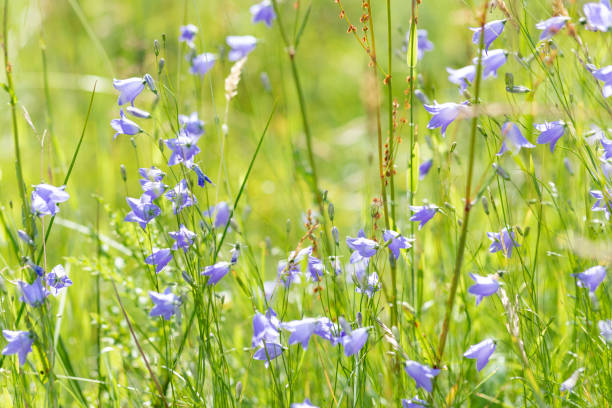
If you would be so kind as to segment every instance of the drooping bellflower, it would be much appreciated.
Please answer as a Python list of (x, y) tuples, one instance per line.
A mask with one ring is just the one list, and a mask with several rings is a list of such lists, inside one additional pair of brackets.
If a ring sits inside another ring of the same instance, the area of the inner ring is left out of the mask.
[(539, 41), (550, 39), (566, 25), (566, 22), (571, 19), (566, 16), (555, 16), (545, 20), (537, 23), (536, 26), (537, 29), (542, 30), (542, 32), (539, 38)]
[(432, 391), (432, 379), (436, 377), (440, 372), (440, 370), (431, 368), (429, 366), (421, 364), (415, 361), (410, 360), (405, 363), (405, 370), (409, 376), (415, 380), (417, 388), (423, 388), (427, 391), (431, 393)]
[(467, 102), (460, 104), (451, 102), (439, 104), (435, 100), (433, 105), (424, 105), (427, 112), (433, 115), (427, 126), (428, 129), (441, 128), (441, 133), (444, 138), (447, 127), (464, 111), (465, 111)]
[(2, 355), (10, 355), (17, 354), (20, 366), (22, 366), (26, 363), (27, 355), (32, 351), (33, 335), (28, 331), (17, 331), (3, 330), (2, 333), (5, 338), (8, 342), (6, 346), (1, 352)]
[(540, 132), (541, 132), (536, 141), (536, 143), (541, 144), (550, 144), (550, 149), (551, 153), (554, 151), (556, 144), (560, 138), (564, 135), (566, 127), (565, 123), (562, 121), (555, 121), (551, 122), (546, 122), (533, 125)]
[(583, 6), (583, 11), (586, 17), (588, 23), (587, 28), (596, 31), (606, 32), (612, 28), (612, 9), (610, 4), (610, 0), (602, 0), (598, 3), (588, 3)]
[(51, 185), (43, 183), (35, 186), (31, 194), (31, 210), (33, 214), (37, 216), (48, 215), (55, 215), (59, 212), (59, 208), (58, 204), (66, 201), (70, 198), (69, 194), (65, 192), (65, 186), (56, 187)]
[(413, 222), (419, 222), (419, 230), (429, 221), (433, 218), (438, 211), (438, 207), (433, 205), (425, 205), (423, 206), (410, 206), (410, 210), (415, 213), (409, 220)]
[(194, 41), (195, 37), (198, 32), (198, 28), (193, 24), (189, 24), (184, 26), (180, 26), (180, 31), (179, 42), (185, 42), (190, 48), (194, 48)]
[(354, 290), (358, 293), (365, 293), (370, 299), (374, 293), (378, 291), (380, 288), (379, 278), (377, 272), (372, 272), (374, 273), (370, 274), (365, 282), (361, 282)]
[[(604, 195), (602, 191), (598, 190), (591, 190), (590, 193), (591, 196), (596, 199), (596, 201), (591, 209), (592, 211), (597, 212), (601, 211), (604, 212), (605, 217), (609, 220), (611, 216), (612, 212), (612, 201), (608, 200), (608, 198)], [(612, 196), (612, 191), (608, 189), (608, 196)]]
[(180, 297), (173, 294), (169, 286), (163, 293), (158, 293), (153, 291), (149, 291), (149, 295), (154, 305), (149, 314), (150, 317), (162, 316), (166, 320), (170, 320), (171, 317), (180, 311), (181, 301)]
[(488, 364), (490, 356), (492, 355), (496, 348), (496, 343), (490, 339), (486, 339), (486, 340), (471, 346), (468, 349), (463, 355), (467, 358), (472, 359), (476, 359), (477, 370), (480, 371)]
[(200, 150), (197, 144), (199, 137), (188, 133), (183, 130), (181, 130), (176, 138), (165, 140), (165, 144), (173, 151), (168, 161), (168, 165), (172, 166), (182, 162), (187, 167), (192, 167), (194, 156), (198, 154)]
[(448, 79), (450, 82), (459, 86), (462, 93), (470, 84), (474, 82), (475, 77), (476, 73), (476, 65), (469, 65), (458, 69), (454, 69), (447, 67), (446, 69), (449, 74)]
[(580, 373), (584, 371), (584, 368), (580, 368), (576, 370), (575, 370), (569, 378), (564, 381), (563, 382), (560, 387), (560, 391), (571, 391), (575, 386), (576, 385), (580, 375)]
[(135, 77), (124, 79), (124, 80), (113, 79), (113, 86), (116, 90), (120, 92), (118, 99), (118, 105), (121, 106), (130, 102), (133, 107), (135, 98), (143, 91), (145, 86), (145, 82), (143, 78)]
[(151, 196), (144, 194), (138, 199), (127, 197), (126, 200), (132, 211), (127, 214), (124, 221), (129, 222), (135, 222), (139, 224), (144, 231), (148, 223), (161, 214), (161, 209), (156, 204), (152, 203)]
[(307, 269), (313, 282), (318, 282), (323, 276), (325, 271), (325, 267), (322, 261), (315, 257), (309, 254), (307, 264)]
[[(430, 51), (434, 49), (434, 45), (428, 38), (428, 34), (427, 30), (423, 29), (417, 29), (417, 60), (421, 60), (423, 58), (425, 51)], [(408, 31), (406, 35), (406, 41), (409, 45), (410, 37), (410, 31)]]
[(168, 264), (173, 258), (171, 250), (167, 248), (161, 249), (153, 248), (153, 253), (145, 259), (145, 263), (151, 265), (156, 265), (156, 273), (161, 272)]
[(368, 338), (368, 328), (360, 328), (353, 330), (349, 333), (345, 333), (341, 336), (340, 341), (344, 349), (345, 356), (348, 357), (359, 353), (366, 343)]
[(301, 403), (292, 403), (290, 406), (290, 408), (319, 408), (311, 403), (311, 401), (307, 398)]
[(164, 196), (173, 203), (173, 210), (174, 214), (178, 214), (184, 209), (193, 205), (197, 201), (189, 189), (185, 178), (172, 189), (167, 191)]
[(498, 157), (502, 155), (509, 150), (516, 154), (523, 148), (534, 148), (535, 146), (528, 141), (522, 134), (519, 128), (515, 123), (511, 122), (507, 122), (502, 125), (501, 130), (502, 135), (504, 139), (502, 146), (500, 150), (497, 154)]
[(37, 277), (35, 281), (31, 285), (23, 281), (18, 281), (17, 284), (19, 287), (21, 293), (20, 300), (25, 303), (33, 307), (38, 307), (42, 305), (49, 294), (48, 290), (43, 286), (42, 282), (41, 277)]
[(591, 71), (592, 75), (598, 80), (604, 83), (602, 91), (604, 98), (608, 98), (608, 97), (612, 96), (612, 65), (608, 65), (599, 69), (595, 69)]
[(178, 231), (169, 232), (170, 237), (175, 240), (175, 242), (172, 248), (174, 250), (181, 248), (185, 253), (193, 243), (196, 236), (197, 235), (185, 227), (182, 223)]
[(276, 18), (276, 14), (273, 6), (269, 0), (264, 0), (259, 3), (252, 5), (249, 9), (252, 16), (252, 23), (264, 22), (267, 27), (271, 27), (272, 21)]
[(208, 282), (207, 280), (207, 285), (214, 285), (217, 283), (229, 272), (231, 264), (228, 262), (222, 261), (224, 262), (219, 262), (213, 265), (207, 266), (204, 269), (201, 274), (209, 277)]
[(198, 112), (192, 112), (189, 116), (185, 115), (179, 115), (178, 117), (180, 125), (184, 127), (185, 131), (191, 135), (199, 137), (205, 133), (204, 126), (204, 122), (198, 118)]
[(484, 277), (470, 272), (470, 277), (474, 280), (475, 284), (468, 288), (468, 292), (476, 296), (476, 305), (479, 305), (483, 298), (487, 296), (490, 296), (496, 293), (500, 285), (498, 280), (495, 275), (491, 275)]
[(383, 233), (383, 239), (387, 242), (391, 241), (388, 246), (396, 260), (399, 258), (400, 253), (400, 249), (407, 249), (412, 247), (411, 243), (415, 240), (410, 239), (403, 236), (398, 232), (391, 230), (385, 230)]
[[(497, 77), (497, 72), (501, 66), (505, 64), (507, 60), (508, 52), (502, 49), (494, 49), (485, 54), (483, 51), (481, 63), (482, 67), (482, 78), (485, 79), (491, 76)], [(477, 57), (473, 59), (473, 63), (476, 64), (479, 62)]]
[(66, 274), (63, 266), (61, 264), (54, 267), (47, 275), (45, 279), (50, 292), (53, 296), (57, 296), (62, 293), (65, 289), (73, 284), (71, 280)]
[(226, 42), (230, 49), (228, 56), (229, 61), (236, 61), (245, 57), (256, 48), (257, 40), (254, 36), (248, 35), (245, 36), (229, 36), (226, 38)]
[(495, 253), (501, 251), (506, 258), (511, 258), (512, 254), (512, 248), (521, 246), (517, 242), (516, 237), (514, 231), (509, 232), (507, 228), (503, 228), (499, 233), (493, 232), (488, 232), (487, 235), (492, 242), (489, 248), (489, 253)]
[[(483, 40), (484, 44), (484, 51), (487, 52), (490, 45), (494, 41), (501, 35), (503, 31), (505, 26), (506, 20), (496, 20), (488, 23), (484, 25), (484, 36)], [(473, 43), (478, 46), (480, 43), (483, 27), (471, 27), (470, 30), (474, 32), (472, 39)]]
[(112, 128), (116, 131), (113, 137), (114, 141), (118, 135), (130, 135), (130, 136), (138, 134), (142, 131), (140, 127), (134, 122), (126, 117), (124, 112), (122, 107), (120, 110), (120, 119), (112, 119), (110, 123)]
[(354, 251), (351, 257), (351, 263), (355, 263), (360, 261), (364, 258), (369, 258), (375, 255), (379, 247), (377, 242), (366, 238), (363, 229), (359, 231), (357, 238), (350, 237), (346, 236), (346, 243), (348, 247)]
[(600, 265), (598, 265), (588, 269), (583, 272), (571, 275), (578, 279), (577, 284), (579, 287), (588, 288), (591, 293), (595, 292), (598, 286), (602, 283), (606, 276), (606, 268)]
[(209, 70), (213, 68), (217, 59), (216, 55), (212, 53), (203, 53), (196, 56), (191, 59), (191, 63), (190, 70), (191, 74), (196, 75), (204, 76)]
[(208, 183), (212, 185), (213, 183), (211, 179), (205, 174), (203, 172), (198, 165), (194, 163), (191, 167), (192, 171), (194, 171), (195, 174), (196, 172), (198, 186), (203, 187), (205, 187), (205, 184)]
[(167, 186), (161, 181), (165, 175), (161, 170), (155, 167), (149, 168), (140, 168), (139, 172), (142, 178), (139, 181), (144, 194), (149, 196), (153, 201), (159, 197), (164, 193)]

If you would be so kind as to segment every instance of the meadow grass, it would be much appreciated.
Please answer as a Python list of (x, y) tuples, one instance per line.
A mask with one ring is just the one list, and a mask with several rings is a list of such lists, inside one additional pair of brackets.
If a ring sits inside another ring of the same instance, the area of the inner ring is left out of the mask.
[[(612, 393), (612, 301), (606, 272), (612, 261), (612, 109), (611, 98), (612, 12), (606, 2), (548, 0), (440, 1), (271, 0), (175, 1), (3, 0), (2, 5), (3, 110), (0, 158), (0, 375), (0, 407), (349, 407), (392, 406), (415, 407), (609, 407)], [(552, 150), (543, 138), (548, 130), (560, 137)], [(252, 21), (257, 3), (270, 24)], [(609, 25), (600, 30), (589, 6)], [(471, 65), (460, 75), (449, 70)], [(112, 80), (134, 78), (128, 85)]]

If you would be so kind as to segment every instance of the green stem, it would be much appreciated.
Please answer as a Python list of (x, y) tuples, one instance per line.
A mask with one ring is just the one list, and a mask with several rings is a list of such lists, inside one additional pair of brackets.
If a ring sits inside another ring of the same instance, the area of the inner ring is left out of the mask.
[(471, 201), (471, 193), (473, 173), (478, 115), (477, 107), (479, 103), (480, 88), (482, 73), (482, 51), (484, 47), (484, 26), (486, 22), (486, 14), (488, 3), (485, 2), (480, 24), (481, 30), (481, 34), (479, 44), (479, 50), (475, 84), (474, 99), (473, 105), (474, 109), (471, 128), (469, 158), (465, 197), (465, 205), (461, 233), (457, 251), (454, 271), (444, 319), (436, 356), (435, 367), (440, 367), (444, 351), (449, 330), (450, 319), (454, 306), (455, 298), (463, 259), (466, 245), (468, 227), (472, 204)]
[(309, 163), (311, 169), (312, 177), (311, 188), (315, 198), (323, 225), (323, 230), (324, 244), (329, 253), (331, 248), (328, 233), (323, 200), (319, 185), (315, 161), (312, 146), (312, 136), (307, 116), (305, 100), (295, 60), (296, 49), (289, 41), (283, 23), (277, 0), (273, 0), (273, 6), (276, 14), (281, 37), (286, 48), (289, 57), (292, 75), (298, 97), (298, 101), (306, 140), (307, 152)]

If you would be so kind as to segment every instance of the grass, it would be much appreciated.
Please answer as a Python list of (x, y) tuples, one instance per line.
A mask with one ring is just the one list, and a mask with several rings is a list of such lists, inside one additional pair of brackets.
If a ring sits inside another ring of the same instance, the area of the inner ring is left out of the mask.
[[(590, 138), (593, 124), (610, 136), (611, 103), (586, 64), (610, 65), (611, 34), (586, 30), (582, 1), (433, 2), (271, 1), (277, 16), (270, 27), (252, 23), (248, 1), (123, 2), (4, 0), (2, 98), (0, 168), (0, 329), (35, 333), (33, 349), (23, 367), (13, 355), (0, 356), (0, 407), (143, 406), (287, 407), (308, 398), (318, 407), (401, 406), (401, 400), (417, 397), (431, 407), (607, 407), (612, 390), (612, 352), (597, 324), (612, 317), (609, 277), (591, 295), (572, 275), (598, 265), (610, 269), (612, 227), (604, 212), (592, 210), (591, 190), (601, 190), (609, 203), (612, 184), (599, 144)], [(359, 352), (346, 357), (347, 347), (313, 335), (306, 350), (299, 344), (289, 345), (289, 330), (279, 329), (280, 357), (263, 348), (263, 361), (255, 359), (253, 318), (272, 308), (283, 323), (308, 317), (329, 317), (334, 335), (367, 329), (367, 341)], [(170, 189), (186, 178), (198, 202), (175, 215), (167, 199), (156, 200), (163, 213), (145, 228), (126, 222), (126, 197), (140, 197), (139, 167), (160, 166)], [(151, 119), (134, 119), (144, 132), (114, 139), (109, 121), (118, 117), (117, 95), (111, 79), (145, 75), (154, 77), (155, 93), (145, 88), (135, 105), (153, 114)], [(196, 162), (214, 183), (198, 187), (196, 174), (182, 164), (167, 166), (171, 151), (163, 140), (175, 137), (179, 115), (193, 112), (205, 122)], [(29, 261), (49, 270), (62, 263), (74, 284), (37, 308), (21, 303), (17, 280), (35, 280)], [(497, 77), (483, 78), (478, 49), (468, 28), (507, 18), (503, 34), (490, 46), (510, 52)], [(380, 246), (368, 264), (367, 275), (377, 272), (381, 287), (371, 296), (354, 291), (358, 283), (345, 238), (361, 229)], [(226, 80), (234, 63), (227, 60), (226, 35), (255, 35), (259, 41), (240, 70), (235, 95), (227, 97)], [(65, 186), (70, 198), (54, 217), (31, 215), (30, 193), (39, 182)], [(189, 74), (188, 46), (178, 41), (179, 25), (198, 25), (195, 49), (220, 55), (214, 67), (203, 77)], [(158, 274), (145, 260), (155, 248), (170, 248), (181, 224), (197, 234), (190, 251), (173, 250), (173, 260)], [(442, 136), (439, 129), (426, 128), (431, 118), (422, 105), (434, 102), (471, 103)], [(162, 292), (169, 286), (182, 304), (170, 320), (148, 317), (153, 306), (148, 291)], [(507, 120), (516, 123), (534, 147), (498, 156), (504, 137), (500, 129)], [(419, 388), (403, 367), (408, 359), (440, 369), (431, 393)], [(553, 152), (537, 142), (536, 122), (564, 120), (567, 129)], [(477, 306), (469, 290), (472, 274), (497, 276), (502, 287)], [(511, 257), (489, 252), (487, 232), (512, 229), (517, 245)], [(488, 338), (496, 341), (496, 350), (482, 372), (463, 354), (470, 346)], [(475, 59), (475, 78), (463, 95), (447, 79), (446, 67), (459, 68)], [(535, 24), (556, 14), (567, 14), (572, 20), (549, 41), (540, 41)], [(390, 228), (415, 241), (395, 260), (381, 234)], [(230, 259), (239, 250), (239, 260), (215, 286), (201, 272), (206, 266)], [(326, 269), (316, 283), (306, 271), (307, 260), (293, 262), (299, 250), (309, 247)], [(440, 211), (422, 228), (410, 220), (410, 205), (436, 204)], [(435, 47), (417, 61), (413, 38), (424, 28)], [(206, 210), (222, 201), (228, 203), (231, 221), (217, 226)], [(295, 262), (304, 275), (287, 289), (284, 284)], [(430, 158), (434, 165), (424, 178), (419, 177), (418, 166)], [(572, 376), (577, 379), (570, 392), (560, 386)], [(18, 237), (21, 229), (33, 239), (31, 244)], [(343, 266), (340, 274), (334, 273), (334, 258)]]

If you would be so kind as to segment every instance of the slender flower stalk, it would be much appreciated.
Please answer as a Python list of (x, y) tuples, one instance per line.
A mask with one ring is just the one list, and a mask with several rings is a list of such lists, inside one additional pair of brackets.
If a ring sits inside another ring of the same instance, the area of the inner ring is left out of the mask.
[(298, 96), (298, 100), (305, 136), (309, 163), (311, 168), (312, 176), (312, 181), (311, 186), (323, 225), (323, 234), (325, 246), (329, 251), (330, 247), (328, 233), (326, 226), (326, 220), (322, 194), (319, 188), (319, 183), (312, 145), (312, 136), (309, 123), (307, 116), (306, 105), (304, 96), (295, 59), (296, 49), (297, 45), (291, 44), (285, 30), (282, 16), (280, 12), (277, 0), (272, 0), (275, 14), (276, 14), (279, 28), (283, 42), (288, 53), (292, 75)]
[[(465, 202), (461, 233), (457, 251), (454, 270), (441, 333), (438, 345), (435, 362), (435, 367), (440, 367), (445, 349), (450, 324), (450, 320), (454, 305), (466, 244), (468, 227), (472, 204), (471, 193), (475, 151), (477, 125), (478, 123), (477, 111), (472, 118), (467, 179), (466, 183)], [(482, 51), (484, 48), (484, 30), (481, 30), (481, 36), (479, 46), (474, 95), (474, 100), (473, 104), (476, 108), (479, 103), (480, 87), (482, 76)], [(485, 28), (488, 3), (485, 1), (481, 17), (480, 27)]]

